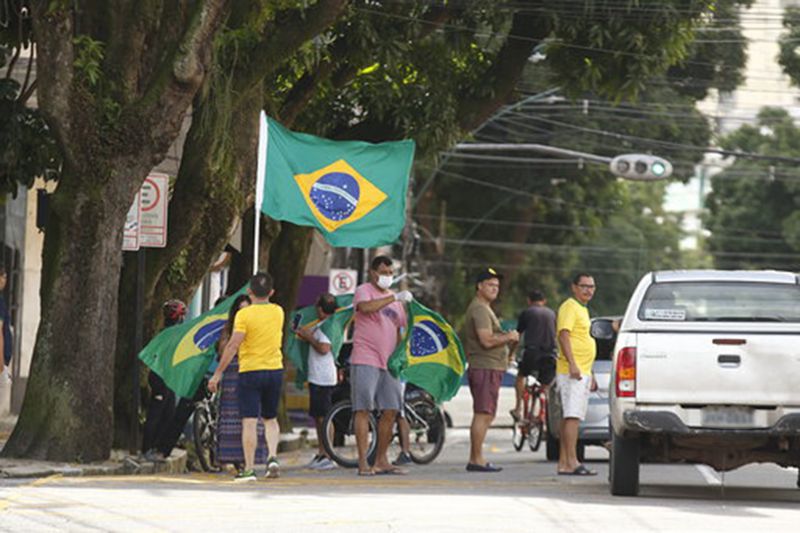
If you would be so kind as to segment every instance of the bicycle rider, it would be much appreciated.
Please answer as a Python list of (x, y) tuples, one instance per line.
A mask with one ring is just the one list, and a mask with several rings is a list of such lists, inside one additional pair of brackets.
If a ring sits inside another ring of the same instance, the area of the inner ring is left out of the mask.
[(556, 344), (556, 313), (548, 307), (544, 294), (539, 290), (532, 290), (528, 295), (528, 307), (520, 315), (518, 320), (517, 331), (524, 336), (524, 347), (522, 359), (518, 367), (518, 372), (515, 385), (516, 391), (516, 400), (515, 407), (510, 413), (515, 422), (521, 418), (521, 404), (525, 386), (526, 376), (535, 375), (546, 393), (548, 386), (555, 380), (557, 351)]

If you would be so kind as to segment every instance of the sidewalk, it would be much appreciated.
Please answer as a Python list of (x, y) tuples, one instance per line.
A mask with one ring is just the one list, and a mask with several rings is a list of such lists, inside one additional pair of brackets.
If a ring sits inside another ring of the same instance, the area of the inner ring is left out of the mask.
[[(146, 475), (159, 474), (182, 474), (188, 472), (188, 455), (186, 450), (175, 448), (170, 456), (163, 461), (154, 462), (130, 455), (125, 450), (112, 450), (111, 457), (106, 461), (86, 464), (57, 462), (36, 460), (0, 458), (0, 480), (14, 478), (39, 478), (57, 475), (77, 477), (84, 476)], [(279, 453), (297, 450), (306, 445), (307, 432), (297, 428), (293, 433), (282, 434), (279, 446)], [(6, 416), (0, 419), (0, 451), (5, 444), (16, 422), (16, 417)]]

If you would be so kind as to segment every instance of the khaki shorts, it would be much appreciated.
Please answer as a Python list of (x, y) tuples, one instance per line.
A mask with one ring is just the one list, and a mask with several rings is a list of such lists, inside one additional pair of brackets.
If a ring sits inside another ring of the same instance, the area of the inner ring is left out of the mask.
[(582, 420), (585, 418), (588, 407), (591, 384), (592, 379), (591, 375), (583, 375), (580, 380), (572, 379), (569, 374), (558, 374), (556, 377), (556, 385), (562, 405), (562, 418), (575, 418)]

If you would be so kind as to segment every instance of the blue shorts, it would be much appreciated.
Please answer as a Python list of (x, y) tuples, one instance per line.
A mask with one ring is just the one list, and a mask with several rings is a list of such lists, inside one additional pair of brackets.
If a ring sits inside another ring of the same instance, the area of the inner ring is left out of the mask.
[(283, 369), (276, 370), (266, 370), (243, 372), (239, 372), (238, 391), (239, 414), (241, 418), (259, 418), (272, 419), (277, 417), (278, 407), (283, 379)]

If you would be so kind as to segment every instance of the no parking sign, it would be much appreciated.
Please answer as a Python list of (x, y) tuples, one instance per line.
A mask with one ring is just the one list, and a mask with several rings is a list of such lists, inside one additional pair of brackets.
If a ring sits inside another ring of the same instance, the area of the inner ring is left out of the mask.
[(346, 269), (331, 269), (329, 276), (329, 292), (334, 295), (353, 294), (355, 291), (357, 280), (357, 274), (356, 270)]

